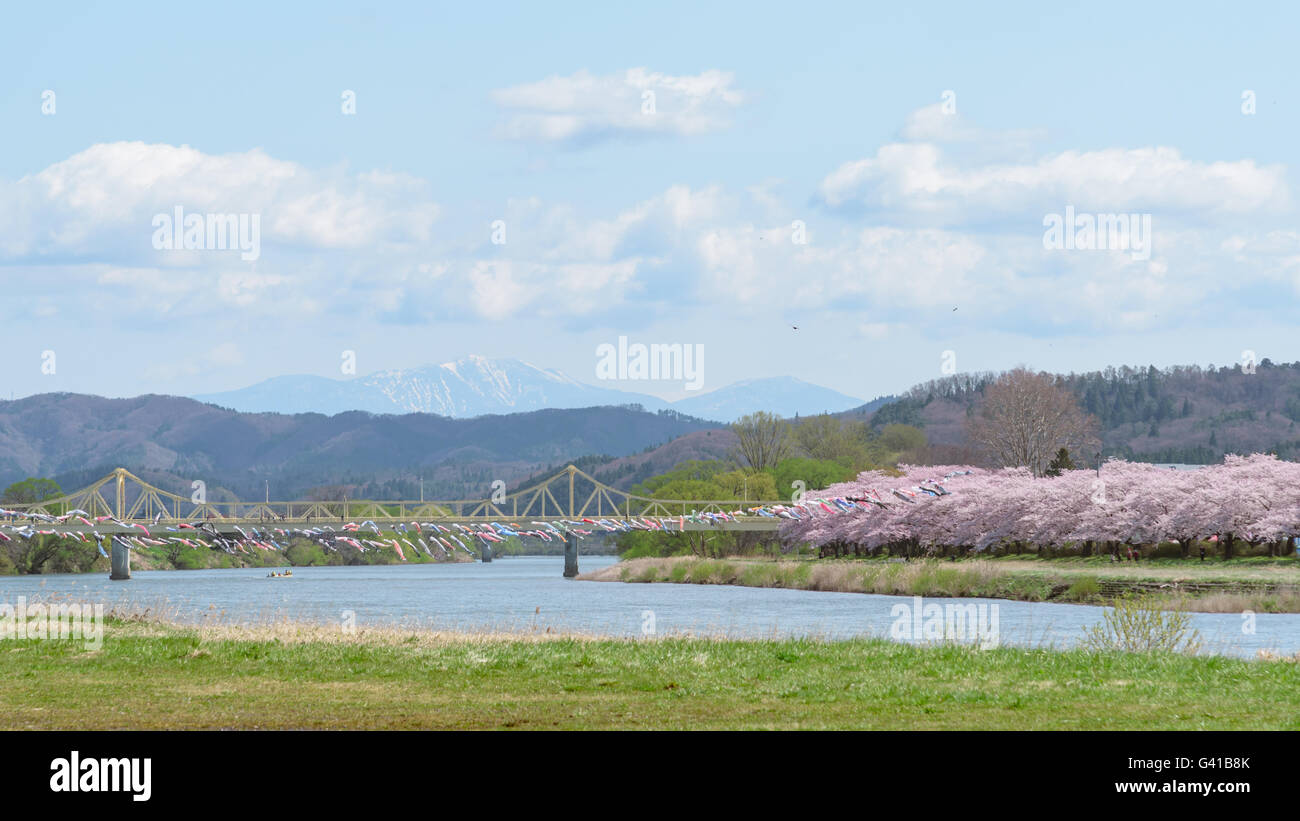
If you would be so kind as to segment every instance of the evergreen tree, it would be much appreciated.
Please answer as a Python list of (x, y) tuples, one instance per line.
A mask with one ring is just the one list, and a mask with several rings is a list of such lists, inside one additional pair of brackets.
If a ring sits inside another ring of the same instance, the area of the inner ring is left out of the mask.
[(1063, 471), (1072, 470), (1077, 469), (1071, 458), (1067, 448), (1061, 447), (1054, 458), (1050, 462), (1044, 473), (1046, 476), (1053, 477), (1060, 476)]

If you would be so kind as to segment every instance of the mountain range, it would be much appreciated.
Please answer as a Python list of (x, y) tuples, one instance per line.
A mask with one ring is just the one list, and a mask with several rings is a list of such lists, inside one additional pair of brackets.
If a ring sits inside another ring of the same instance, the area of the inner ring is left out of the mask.
[(348, 486), (352, 498), (419, 498), (421, 481), (426, 498), (461, 498), (468, 493), (482, 496), (497, 478), (510, 484), (554, 465), (560, 466), (584, 456), (599, 455), (602, 461), (647, 451), (693, 432), (715, 429), (716, 424), (667, 410), (654, 413), (625, 407), (553, 409), (461, 419), (426, 414), (378, 415), (355, 411), (333, 415), (241, 413), (179, 397), (150, 395), (121, 400), (78, 394), (44, 394), (0, 403), (0, 488), (28, 476), (52, 477), (67, 491), (84, 487), (120, 465), (165, 489), (188, 496), (191, 481), (204, 480), (214, 501), (222, 497), (219, 488), (241, 499), (255, 499), (267, 492), (279, 498), (305, 498), (334, 486)]
[[(244, 413), (180, 397), (152, 395), (120, 400), (63, 392), (0, 402), (0, 488), (29, 476), (52, 477), (66, 490), (82, 488), (119, 465), (162, 487), (188, 496), (192, 480), (204, 479), (211, 498), (259, 499), (266, 492), (278, 498), (383, 498), (482, 498), (497, 478), (511, 487), (574, 462), (605, 482), (624, 488), (690, 459), (725, 459), (734, 456), (737, 439), (724, 425), (669, 409), (651, 411), (626, 405), (542, 410), (459, 418), (423, 413), (383, 414), (355, 411), (333, 414)], [(1119, 456), (1137, 461), (1206, 463), (1220, 461), (1225, 453), (1272, 452), (1291, 460), (1300, 456), (1300, 363), (1276, 365), (1265, 359), (1252, 374), (1228, 367), (1121, 368), (1055, 377), (1099, 423), (1102, 457)], [(901, 396), (874, 400), (841, 413), (879, 428), (892, 422), (914, 425), (924, 430), (929, 445), (908, 457), (921, 464), (954, 464), (980, 461), (965, 439), (965, 425), (996, 374), (963, 374), (919, 385)], [(1092, 468), (1099, 454), (1079, 453), (1075, 464)]]
[(482, 415), (614, 405), (638, 405), (649, 411), (669, 410), (719, 422), (729, 422), (754, 411), (763, 410), (789, 416), (841, 411), (862, 405), (862, 400), (788, 376), (742, 381), (709, 392), (670, 402), (651, 395), (585, 384), (556, 370), (540, 368), (519, 360), (468, 356), (456, 361), (409, 370), (386, 370), (353, 379), (336, 379), (311, 375), (276, 376), (240, 390), (196, 395), (193, 399), (242, 412), (317, 413), (331, 415), (354, 410), (380, 414), (428, 413), (455, 418), (470, 418)]

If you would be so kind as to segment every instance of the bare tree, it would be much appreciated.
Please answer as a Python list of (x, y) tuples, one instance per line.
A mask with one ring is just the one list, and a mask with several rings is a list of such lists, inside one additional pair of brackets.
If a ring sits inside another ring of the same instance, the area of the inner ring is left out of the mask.
[(843, 455), (845, 438), (845, 431), (840, 419), (826, 414), (806, 417), (791, 428), (794, 444), (809, 458), (830, 460)]
[(1018, 368), (1003, 375), (986, 388), (984, 398), (967, 425), (968, 437), (1000, 466), (1028, 466), (1035, 476), (1041, 476), (1053, 455), (1063, 446), (1077, 452), (1097, 444), (1096, 420), (1082, 411), (1072, 393), (1056, 384), (1049, 374), (1032, 372), (1024, 368)]
[(762, 470), (774, 466), (789, 454), (791, 447), (790, 424), (775, 414), (759, 411), (742, 417), (730, 426), (739, 440), (739, 449), (741, 457), (753, 470)]

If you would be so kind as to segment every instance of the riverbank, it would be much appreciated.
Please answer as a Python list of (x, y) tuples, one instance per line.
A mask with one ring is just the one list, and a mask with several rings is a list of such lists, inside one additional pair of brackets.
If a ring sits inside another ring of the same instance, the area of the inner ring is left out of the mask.
[(674, 557), (633, 559), (579, 576), (580, 580), (653, 583), (658, 582), (733, 585), (841, 592), (940, 597), (972, 597), (1085, 604), (1108, 604), (1123, 596), (1142, 595), (1163, 609), (1203, 612), (1300, 612), (1300, 569), (1294, 560), (1257, 561), (1139, 565), (1076, 560), (1010, 560), (1002, 559), (889, 561), (885, 560), (826, 560), (706, 559)]
[(1293, 660), (1251, 661), (1166, 654), (913, 646), (881, 640), (731, 640), (683, 637), (620, 640), (548, 633), (458, 633), (387, 629), (344, 632), (342, 628), (284, 622), (249, 628), (177, 625), (134, 614), (110, 613), (98, 650), (70, 640), (0, 640), (0, 729), (274, 729), (306, 728), (387, 729), (770, 729), (1300, 729), (1300, 665)]
[[(132, 547), (131, 564), (133, 570), (195, 570), (204, 569), (304, 567), (472, 562), (478, 560), (478, 554), (464, 552), (428, 554), (408, 549), (400, 556), (391, 545), (363, 552), (350, 548), (328, 552), (311, 540), (295, 538), (285, 550), (248, 548), (243, 552), (232, 553), (207, 547), (155, 546)], [(51, 540), (37, 562), (30, 559), (32, 550), (42, 550), (44, 545), (24, 544), (25, 550), (15, 550), (18, 560), (0, 550), (0, 577), (12, 575), (41, 575), (47, 573), (110, 573), (110, 558), (99, 555), (96, 546), (71, 539)], [(393, 536), (385, 534), (384, 539), (391, 540)]]

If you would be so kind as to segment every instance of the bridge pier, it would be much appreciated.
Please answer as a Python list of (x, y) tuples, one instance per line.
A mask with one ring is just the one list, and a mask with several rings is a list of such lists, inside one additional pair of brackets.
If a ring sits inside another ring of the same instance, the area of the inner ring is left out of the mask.
[(565, 562), (563, 576), (566, 578), (575, 578), (578, 574), (578, 535), (571, 533), (567, 533), (565, 537)]
[(493, 554), (491, 544), (483, 540), (480, 550), (481, 560), (484, 563), (490, 563), (493, 559)]
[(127, 580), (131, 579), (130, 550), (121, 541), (111, 537), (107, 537), (111, 544), (111, 569), (110, 580)]

